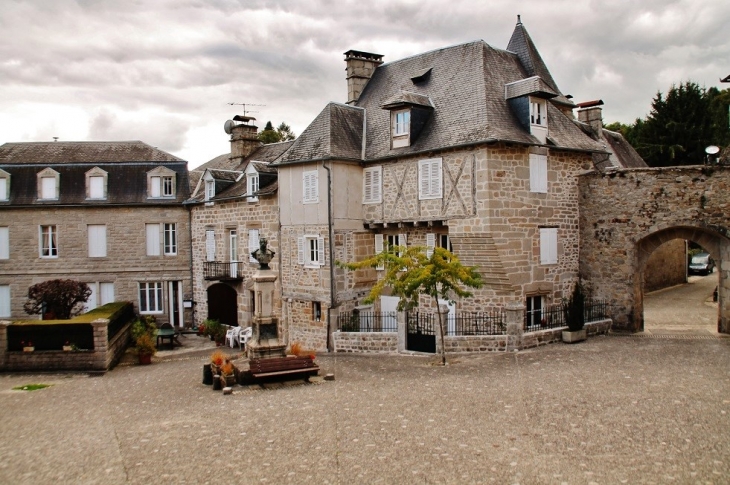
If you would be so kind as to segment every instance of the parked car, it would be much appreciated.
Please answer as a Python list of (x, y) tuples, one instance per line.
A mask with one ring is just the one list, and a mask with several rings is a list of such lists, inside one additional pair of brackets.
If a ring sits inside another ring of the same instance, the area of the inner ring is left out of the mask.
[(708, 253), (698, 253), (692, 257), (689, 266), (688, 270), (689, 274), (698, 274), (705, 275), (709, 274), (713, 272), (715, 267), (715, 263)]

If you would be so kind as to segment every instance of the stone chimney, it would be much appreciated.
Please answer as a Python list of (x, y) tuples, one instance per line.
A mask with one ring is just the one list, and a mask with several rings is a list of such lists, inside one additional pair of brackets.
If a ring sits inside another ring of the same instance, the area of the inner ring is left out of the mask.
[(602, 124), (602, 110), (601, 106), (604, 104), (602, 100), (595, 100), (576, 104), (578, 107), (578, 117), (579, 121), (589, 124), (595, 136), (600, 136), (603, 127)]
[[(250, 124), (236, 124), (231, 127), (230, 139), (231, 149), (230, 160), (237, 162), (233, 165), (238, 165), (255, 150), (262, 145), (257, 136), (257, 126)], [(234, 120), (240, 117), (236, 116)]]
[(346, 74), (348, 90), (348, 99), (347, 104), (353, 104), (357, 101), (372, 75), (377, 67), (383, 63), (383, 55), (351, 50), (344, 53), (346, 65)]

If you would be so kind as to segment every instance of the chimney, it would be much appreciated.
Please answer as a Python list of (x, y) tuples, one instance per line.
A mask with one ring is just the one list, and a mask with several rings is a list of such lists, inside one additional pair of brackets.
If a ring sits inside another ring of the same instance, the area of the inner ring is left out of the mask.
[(578, 112), (578, 117), (579, 121), (589, 124), (594, 135), (600, 136), (603, 127), (602, 124), (602, 110), (601, 106), (604, 104), (602, 100), (595, 100), (576, 104), (579, 109)]
[(383, 63), (383, 55), (351, 50), (344, 53), (346, 65), (346, 74), (348, 90), (348, 99), (347, 104), (353, 104), (357, 101), (376, 68)]
[(235, 165), (239, 164), (259, 147), (263, 144), (257, 137), (257, 126), (247, 123), (255, 120), (255, 118), (237, 115), (232, 119), (236, 121), (244, 121), (246, 124), (230, 124), (230, 138), (231, 150), (230, 159), (236, 162)]

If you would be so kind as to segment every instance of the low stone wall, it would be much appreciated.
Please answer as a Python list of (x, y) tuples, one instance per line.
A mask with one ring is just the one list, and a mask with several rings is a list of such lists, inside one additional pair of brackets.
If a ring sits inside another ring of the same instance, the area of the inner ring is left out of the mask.
[[(505, 351), (507, 347), (507, 335), (484, 335), (482, 336), (444, 336), (444, 344), (446, 353), (473, 352)], [(437, 335), (436, 342), (436, 350), (439, 354), (441, 346), (439, 337)]]
[[(542, 330), (534, 332), (524, 333), (522, 337), (522, 343), (521, 348), (525, 349), (562, 341), (562, 331), (567, 330), (567, 326), (554, 329)], [(598, 321), (586, 323), (584, 327), (588, 336), (592, 336), (600, 334), (607, 334), (610, 329), (612, 321), (611, 319), (607, 319)]]
[(334, 348), (335, 352), (370, 353), (394, 353), (398, 351), (398, 333), (394, 332), (344, 332), (338, 331), (333, 333)]

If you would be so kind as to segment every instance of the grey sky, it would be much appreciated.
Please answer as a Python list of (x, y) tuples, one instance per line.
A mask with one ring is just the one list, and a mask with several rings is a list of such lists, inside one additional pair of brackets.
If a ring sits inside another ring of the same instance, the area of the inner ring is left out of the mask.
[(506, 48), (518, 13), (561, 90), (578, 101), (604, 99), (604, 121), (630, 122), (647, 114), (654, 94), (689, 79), (707, 87), (730, 87), (719, 83), (719, 78), (730, 74), (730, 2), (711, 0), (638, 0), (413, 1), (161, 0), (1, 0), (0, 9), (0, 142), (51, 141), (55, 135), (66, 141), (139, 139), (188, 160), (191, 168), (229, 150), (222, 123), (243, 110), (229, 102), (265, 105), (252, 107), (259, 126), (286, 121), (298, 135), (329, 101), (347, 101), (343, 51), (354, 49), (383, 54), (386, 62), (440, 47), (481, 39), (498, 48)]

